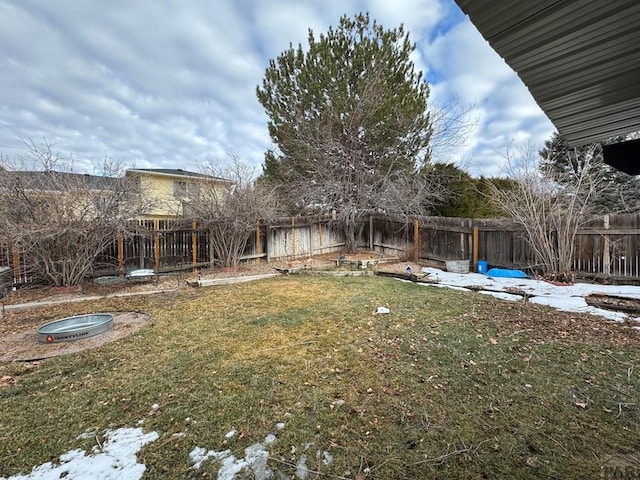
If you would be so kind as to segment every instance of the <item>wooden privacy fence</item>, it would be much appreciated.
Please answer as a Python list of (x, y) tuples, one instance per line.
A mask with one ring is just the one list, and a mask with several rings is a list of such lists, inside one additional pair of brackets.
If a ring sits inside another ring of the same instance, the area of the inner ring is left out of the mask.
[[(98, 259), (97, 264), (103, 267), (98, 269), (102, 273), (115, 270), (122, 272), (130, 268), (152, 268), (159, 273), (184, 269), (196, 269), (210, 264), (209, 233), (194, 221), (189, 228), (184, 228), (184, 223), (176, 224), (166, 220), (148, 220), (139, 222), (138, 234), (126, 239), (121, 237)], [(330, 220), (293, 217), (266, 225), (257, 222), (254, 230), (240, 259), (246, 262), (260, 262), (315, 255), (340, 250), (344, 244), (339, 236), (328, 225)]]
[(132, 268), (151, 268), (159, 273), (189, 268), (196, 268), (208, 264), (208, 237), (206, 233), (200, 230), (195, 222), (191, 222), (190, 227), (182, 222), (178, 223), (168, 220), (139, 220), (133, 229), (135, 234), (125, 237), (119, 235), (109, 248), (99, 256), (96, 262), (94, 275), (109, 274), (114, 270), (119, 273)]
[[(535, 268), (535, 257), (528, 244), (526, 233), (521, 226), (508, 219), (477, 219), (434, 217), (425, 217), (410, 222), (377, 217), (370, 219), (361, 244), (369, 248), (389, 252), (403, 253), (407, 258), (417, 258), (438, 264), (450, 260), (469, 260), (473, 269), (479, 259), (487, 261), (489, 267), (528, 269)], [(625, 215), (605, 215), (588, 223), (578, 230), (575, 241), (575, 253), (572, 264), (574, 271), (587, 277), (617, 280), (640, 280), (640, 214)]]
[[(472, 267), (482, 258), (491, 267), (528, 269), (535, 265), (535, 258), (529, 247), (524, 230), (509, 219), (481, 219), (426, 217), (409, 221), (372, 216), (363, 223), (359, 246), (401, 258), (420, 260), (440, 265), (449, 260), (469, 260)], [(152, 268), (159, 273), (184, 269), (195, 269), (210, 264), (209, 233), (195, 222), (179, 223), (167, 220), (145, 220), (137, 222), (135, 235), (128, 237), (118, 237), (96, 261), (93, 275), (121, 273), (130, 268)], [(592, 221), (579, 230), (575, 241), (576, 250), (573, 266), (574, 271), (586, 276), (619, 280), (640, 279), (640, 215), (606, 215)], [(242, 257), (242, 261), (253, 262), (282, 260), (341, 251), (344, 247), (344, 237), (331, 226), (331, 218), (314, 218), (292, 217), (265, 224), (257, 223)], [(14, 247), (0, 245), (0, 266), (11, 266), (15, 283), (27, 283), (31, 280), (23, 253)]]
[[(107, 249), (99, 255), (94, 264), (92, 276), (122, 274), (128, 270), (136, 268), (150, 268), (160, 273), (204, 267), (210, 264), (209, 232), (196, 222), (173, 221), (172, 220), (138, 220), (131, 228), (134, 234), (126, 236), (119, 235)], [(289, 259), (339, 251), (345, 246), (342, 236), (330, 227), (331, 218), (290, 217), (273, 222), (267, 225), (256, 223), (255, 229), (250, 236), (241, 260), (247, 262), (256, 262)], [(10, 266), (13, 271), (13, 280), (15, 284), (31, 283), (34, 279), (30, 273), (26, 256), (15, 247), (0, 244), (0, 266)]]

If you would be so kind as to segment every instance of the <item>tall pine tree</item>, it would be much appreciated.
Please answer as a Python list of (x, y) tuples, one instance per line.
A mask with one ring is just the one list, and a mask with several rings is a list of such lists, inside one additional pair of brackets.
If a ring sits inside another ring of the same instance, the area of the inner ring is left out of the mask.
[(361, 221), (372, 213), (417, 214), (440, 193), (432, 186), (420, 181), (416, 174), (429, 157), (429, 142), (432, 132), (428, 107), (429, 88), (409, 57), (415, 48), (402, 26), (389, 31), (370, 19), (368, 14), (358, 14), (354, 18), (342, 17), (338, 25), (317, 38), (309, 31), (308, 48), (291, 46), (276, 59), (270, 61), (261, 87), (257, 87), (257, 95), (269, 118), (269, 133), (277, 149), (266, 153), (263, 180), (285, 187), (280, 190), (289, 193), (289, 204), (295, 209), (319, 212), (337, 211), (337, 221), (344, 230), (348, 250), (354, 249)]

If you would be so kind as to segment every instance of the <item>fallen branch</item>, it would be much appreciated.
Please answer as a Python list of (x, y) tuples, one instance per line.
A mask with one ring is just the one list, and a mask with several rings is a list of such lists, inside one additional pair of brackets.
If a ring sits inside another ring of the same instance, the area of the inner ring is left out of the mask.
[[(327, 474), (316, 470), (312, 470), (307, 468), (306, 470), (309, 474), (317, 476), (323, 476), (329, 478), (340, 480), (353, 480), (349, 477), (345, 477), (336, 475)], [(274, 461), (292, 468), (297, 468), (297, 464), (289, 461), (283, 460), (273, 457), (269, 457), (269, 459)]]

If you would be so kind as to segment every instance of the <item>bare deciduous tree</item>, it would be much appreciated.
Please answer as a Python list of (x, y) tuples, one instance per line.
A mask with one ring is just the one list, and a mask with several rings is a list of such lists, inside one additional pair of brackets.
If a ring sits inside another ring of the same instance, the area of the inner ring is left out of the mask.
[(268, 221), (281, 214), (273, 191), (264, 185), (256, 185), (255, 180), (257, 172), (255, 168), (243, 162), (237, 155), (232, 153), (229, 164), (221, 168), (210, 161), (200, 165), (201, 173), (227, 181), (209, 182), (201, 182), (185, 202), (186, 211), (208, 230), (209, 236), (211, 265), (234, 266), (239, 263), (251, 235), (260, 221)]
[(129, 220), (145, 213), (147, 206), (141, 203), (135, 184), (124, 178), (122, 166), (109, 160), (104, 163), (110, 168), (101, 176), (72, 173), (73, 162), (71, 156), (64, 156), (54, 151), (54, 145), (45, 139), (40, 143), (26, 140), (27, 155), (12, 161), (5, 157), (0, 159), (3, 165), (0, 169), (0, 229), (5, 243), (21, 250), (29, 274), (40, 277), (56, 286), (79, 285), (91, 271), (95, 260), (115, 239), (118, 232), (124, 233), (128, 231)]
[[(296, 204), (298, 210), (304, 214), (334, 214), (333, 226), (344, 234), (346, 251), (351, 252), (355, 250), (366, 219), (371, 215), (390, 215), (408, 218), (432, 213), (436, 203), (444, 197), (446, 193), (435, 177), (418, 168), (396, 168), (394, 160), (390, 160), (386, 167), (373, 164), (371, 158), (366, 158), (365, 152), (338, 141), (331, 141), (326, 130), (318, 141), (311, 174), (305, 175), (292, 173), (288, 185), (281, 185), (281, 194), (288, 196), (290, 202)], [(305, 139), (308, 145), (315, 141), (310, 135)]]
[(508, 162), (507, 175), (515, 181), (510, 188), (501, 189), (492, 184), (491, 193), (493, 201), (525, 230), (527, 241), (535, 255), (532, 268), (549, 278), (565, 281), (573, 281), (572, 262), (575, 254), (577, 232), (593, 216), (592, 202), (603, 179), (602, 174), (591, 161), (596, 147), (592, 146), (587, 153), (583, 162), (572, 162), (576, 168), (566, 174), (568, 179), (561, 183), (540, 172), (535, 148), (530, 145), (522, 149), (508, 150), (505, 156)]

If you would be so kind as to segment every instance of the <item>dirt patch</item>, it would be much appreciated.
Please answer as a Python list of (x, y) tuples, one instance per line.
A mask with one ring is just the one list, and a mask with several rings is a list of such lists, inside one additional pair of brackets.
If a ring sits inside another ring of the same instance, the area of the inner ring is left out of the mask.
[(32, 361), (80, 352), (87, 349), (95, 348), (127, 336), (137, 331), (150, 322), (150, 317), (145, 314), (133, 312), (115, 313), (113, 328), (102, 334), (89, 338), (75, 341), (50, 344), (39, 343), (37, 339), (37, 329), (39, 325), (27, 324), (4, 325), (3, 332), (0, 336), (0, 362), (27, 361)]

